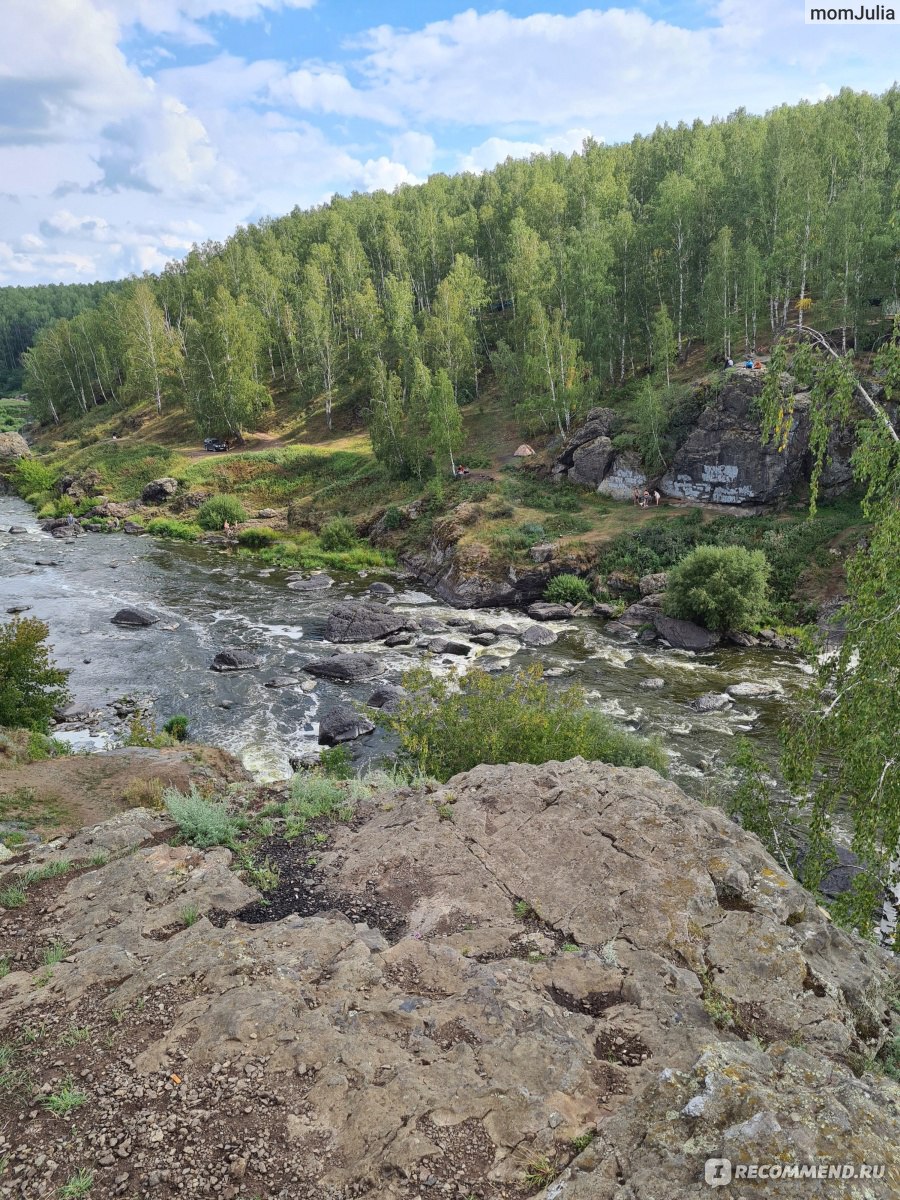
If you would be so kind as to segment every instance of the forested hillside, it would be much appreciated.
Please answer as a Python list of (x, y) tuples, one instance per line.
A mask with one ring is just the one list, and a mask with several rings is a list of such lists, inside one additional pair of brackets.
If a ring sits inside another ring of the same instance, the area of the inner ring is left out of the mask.
[(103, 405), (153, 399), (158, 408), (184, 407), (207, 434), (237, 433), (253, 424), (276, 390), (321, 402), (329, 420), (336, 398), (352, 398), (366, 414), (376, 455), (395, 472), (421, 477), (434, 459), (449, 466), (462, 437), (460, 407), (476, 394), (487, 373), (524, 429), (564, 430), (605, 390), (644, 375), (653, 382), (634, 390), (639, 419), (657, 440), (668, 418), (669, 365), (701, 341), (711, 359), (753, 351), (787, 320), (807, 320), (830, 333), (838, 347), (868, 349), (884, 334), (897, 307), (900, 260), (900, 89), (879, 97), (845, 91), (824, 103), (780, 108), (761, 118), (739, 111), (724, 121), (668, 128), (614, 147), (587, 143), (582, 154), (509, 161), (484, 175), (434, 176), (426, 185), (347, 198), (240, 230), (223, 245), (207, 243), (161, 274), (109, 292), (97, 306), (44, 329), (25, 358), (27, 390), (40, 417), (53, 421)]
[(9, 395), (22, 387), (22, 369), (21, 356), (30, 348), (41, 329), (62, 318), (72, 318), (99, 304), (103, 297), (121, 285), (117, 283), (95, 283), (83, 284), (0, 287), (0, 395)]

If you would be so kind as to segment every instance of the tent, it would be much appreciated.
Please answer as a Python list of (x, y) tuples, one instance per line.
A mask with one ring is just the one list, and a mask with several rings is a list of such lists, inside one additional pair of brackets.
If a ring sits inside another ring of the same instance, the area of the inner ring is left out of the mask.
[(514, 453), (514, 457), (526, 457), (534, 455), (535, 451), (528, 444), (521, 444)]

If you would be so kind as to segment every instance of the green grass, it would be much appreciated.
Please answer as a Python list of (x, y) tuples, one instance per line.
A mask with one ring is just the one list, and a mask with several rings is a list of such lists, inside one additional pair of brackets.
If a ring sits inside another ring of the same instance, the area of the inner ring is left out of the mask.
[(83, 1105), (87, 1099), (87, 1094), (75, 1087), (70, 1078), (56, 1091), (48, 1094), (43, 1098), (42, 1103), (54, 1116), (63, 1117)]
[(76, 1200), (89, 1194), (93, 1185), (93, 1173), (87, 1168), (80, 1168), (61, 1188), (59, 1192), (60, 1200)]
[(80, 1027), (76, 1026), (70, 1026), (68, 1030), (60, 1036), (60, 1041), (63, 1045), (72, 1046), (86, 1043), (92, 1040), (93, 1034), (93, 1030), (87, 1026)]
[(42, 955), (42, 962), (46, 967), (51, 967), (61, 962), (66, 956), (68, 951), (65, 943), (57, 941), (46, 948)]
[(185, 541), (192, 541), (201, 536), (204, 531), (198, 524), (165, 517), (156, 517), (149, 521), (146, 527), (147, 531), (154, 535)]
[(300, 836), (305, 832), (309, 823), (322, 818), (339, 821), (349, 820), (353, 812), (353, 807), (347, 792), (338, 782), (319, 771), (314, 770), (296, 774), (292, 781), (290, 799), (284, 804), (284, 814), (286, 818), (285, 836), (289, 838)]
[(191, 927), (200, 919), (200, 912), (196, 905), (190, 904), (183, 907), (180, 914), (182, 922), (185, 927)]
[(13, 909), (21, 907), (26, 903), (27, 897), (27, 893), (25, 889), (19, 885), (14, 884), (7, 886), (0, 891), (0, 907), (7, 909)]

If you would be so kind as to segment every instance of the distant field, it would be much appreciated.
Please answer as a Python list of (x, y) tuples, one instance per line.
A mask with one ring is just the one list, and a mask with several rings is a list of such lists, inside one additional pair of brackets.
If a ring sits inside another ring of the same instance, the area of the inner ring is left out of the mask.
[(16, 431), (28, 420), (29, 414), (27, 401), (10, 398), (0, 398), (0, 432), (7, 432)]

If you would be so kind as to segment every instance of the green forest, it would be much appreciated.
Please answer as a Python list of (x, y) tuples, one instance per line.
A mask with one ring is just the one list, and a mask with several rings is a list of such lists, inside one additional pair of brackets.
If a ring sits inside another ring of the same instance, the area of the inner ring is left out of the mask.
[(98, 305), (107, 294), (123, 285), (116, 283), (95, 283), (88, 284), (65, 284), (0, 287), (0, 397), (21, 391), (23, 379), (22, 355), (30, 348), (40, 330), (60, 319), (71, 319)]
[(28, 339), (26, 314), (63, 316), (42, 328), (23, 357), (25, 386), (37, 417), (53, 423), (97, 406), (153, 401), (158, 410), (184, 409), (205, 435), (237, 435), (251, 427), (279, 391), (322, 406), (330, 426), (334, 403), (350, 399), (366, 418), (376, 456), (392, 473), (420, 478), (436, 462), (451, 469), (462, 439), (461, 410), (489, 379), (524, 430), (564, 432), (603, 392), (649, 376), (654, 385), (633, 390), (655, 440), (669, 418), (665, 398), (672, 365), (700, 346), (710, 361), (753, 352), (788, 322), (808, 322), (827, 332), (839, 350), (873, 348), (889, 329), (897, 307), (900, 261), (900, 89), (878, 97), (846, 91), (822, 103), (781, 107), (761, 117), (739, 111), (724, 120), (668, 127), (611, 147), (588, 141), (580, 154), (509, 160), (485, 174), (435, 175), (426, 184), (336, 199), (325, 205), (240, 229), (223, 244), (205, 243), (155, 277), (73, 291), (69, 311), (50, 312), (69, 289), (6, 290), (0, 322), (18, 347)]

